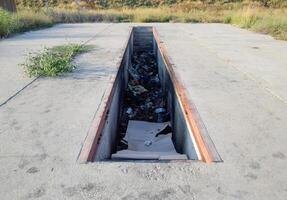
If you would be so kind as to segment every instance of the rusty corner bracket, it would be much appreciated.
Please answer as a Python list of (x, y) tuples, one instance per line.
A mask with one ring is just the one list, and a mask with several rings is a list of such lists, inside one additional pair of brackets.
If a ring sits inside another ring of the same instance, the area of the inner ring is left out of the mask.
[[(157, 44), (168, 71), (175, 89), (175, 91), (181, 105), (181, 107), (184, 112), (184, 116), (191, 134), (196, 144), (195, 144), (198, 148), (201, 160), (207, 163), (216, 162), (221, 162), (223, 161), (220, 156), (216, 149), (214, 144), (208, 134), (206, 127), (205, 127), (195, 106), (191, 100), (185, 95), (184, 88), (178, 79), (178, 75), (176, 73), (173, 69), (173, 65), (170, 61), (170, 59), (165, 48), (163, 44), (160, 40), (158, 33), (155, 27), (153, 27), (153, 35)], [(99, 107), (96, 112), (86, 138), (82, 147), (79, 153), (77, 162), (81, 163), (85, 163), (93, 161), (94, 156), (96, 151), (101, 134), (105, 124), (105, 120), (108, 113), (111, 102), (115, 89), (114, 83), (118, 75), (119, 71), (122, 62), (122, 58), (117, 66), (118, 66), (118, 71), (117, 76), (113, 76), (107, 89), (102, 97), (102, 101)], [(131, 34), (133, 29), (132, 26), (129, 31), (129, 36), (126, 42), (125, 47), (126, 48), (131, 38)], [(124, 50), (123, 56), (125, 54)]]

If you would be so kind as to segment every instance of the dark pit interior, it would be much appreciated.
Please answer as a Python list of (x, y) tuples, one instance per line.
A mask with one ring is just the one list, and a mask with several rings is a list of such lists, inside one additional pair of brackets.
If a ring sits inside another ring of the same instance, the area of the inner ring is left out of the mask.
[(108, 113), (105, 117), (105, 124), (99, 140), (94, 158), (94, 161), (107, 160), (123, 160), (127, 159), (136, 160), (163, 160), (184, 159), (197, 160), (199, 159), (197, 147), (187, 125), (181, 103), (177, 97), (171, 78), (161, 54), (154, 36), (152, 27), (134, 27), (131, 33), (114, 85), (114, 89), (112, 98)]

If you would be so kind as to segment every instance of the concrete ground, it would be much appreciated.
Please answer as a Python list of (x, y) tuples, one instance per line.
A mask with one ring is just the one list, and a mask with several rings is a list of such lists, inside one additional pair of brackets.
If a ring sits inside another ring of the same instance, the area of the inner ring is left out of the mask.
[(287, 140), (287, 56), (287, 42), (277, 41), (268, 36), (257, 34), (228, 25), (218, 24), (154, 24), (157, 28), (160, 36), (187, 92), (196, 106), (224, 162), (209, 165), (199, 162), (143, 163), (121, 162), (108, 162), (81, 164), (76, 162), (79, 151), (108, 84), (116, 72), (125, 44), (131, 24), (66, 24), (43, 30), (31, 32), (0, 41), (0, 105), (33, 80), (26, 78), (18, 64), (24, 61), (24, 51), (37, 50), (44, 46), (51, 46), (69, 42), (82, 42), (92, 39), (88, 42), (96, 46), (92, 52), (79, 56), (75, 61), (79, 66), (74, 73), (58, 78), (40, 78), (32, 83), (16, 96), (0, 107), (0, 199), (118, 199), (240, 199), (287, 199), (287, 148), (285, 144)]

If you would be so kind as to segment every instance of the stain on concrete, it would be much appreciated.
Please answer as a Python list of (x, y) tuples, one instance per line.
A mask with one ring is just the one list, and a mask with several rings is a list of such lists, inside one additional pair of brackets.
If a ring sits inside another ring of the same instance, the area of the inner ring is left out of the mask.
[(36, 188), (31, 192), (27, 195), (27, 198), (31, 199), (32, 198), (39, 198), (45, 195), (46, 193), (46, 189), (43, 187), (38, 187), (40, 188)]
[(25, 105), (27, 103), (24, 101), (20, 103), (18, 104), (20, 105)]
[(25, 159), (21, 159), (18, 165), (18, 168), (22, 169), (31, 162), (29, 162), (29, 161)]
[(254, 161), (250, 163), (249, 166), (251, 169), (257, 170), (261, 168), (260, 164), (257, 162)]
[(105, 187), (100, 184), (95, 183), (91, 183), (89, 182), (85, 184), (80, 184), (75, 186), (69, 187), (61, 186), (64, 187), (62, 191), (63, 195), (70, 197), (77, 195), (86, 196), (94, 196), (98, 194), (100, 192), (105, 190)]
[(61, 162), (59, 163), (63, 162), (63, 160), (59, 155), (58, 157), (57, 155), (53, 157), (53, 161), (56, 162)]
[(232, 145), (237, 148), (238, 148), (238, 147), (237, 143), (233, 142)]
[(251, 173), (248, 173), (244, 176), (247, 178), (255, 180), (259, 177), (255, 174)]
[(240, 81), (235, 80), (231, 80), (228, 82), (233, 83), (238, 83)]
[(41, 153), (43, 154), (38, 155), (38, 159), (41, 161), (45, 160), (46, 159), (48, 155), (45, 153)]
[(44, 135), (48, 135), (51, 131), (51, 129), (47, 129), (49, 130), (45, 130), (43, 133)]
[(35, 135), (36, 134), (38, 134), (37, 128), (36, 130), (34, 127), (31, 131), (31, 133)]
[(185, 194), (192, 194), (191, 186), (189, 185), (181, 185), (183, 186), (178, 186), (181, 191)]
[(17, 125), (18, 123), (19, 122), (15, 119), (13, 119), (10, 125), (12, 126), (10, 127), (13, 127)]
[(281, 152), (275, 152), (277, 153), (273, 153), (272, 156), (274, 158), (280, 159), (284, 159), (287, 157)]
[(132, 194), (129, 194), (121, 198), (121, 200), (133, 200), (137, 198)]
[(31, 84), (31, 88), (37, 88), (38, 87), (38, 83), (37, 85), (36, 82), (32, 85)]
[(88, 184), (82, 185), (80, 187), (82, 191), (85, 191), (89, 192), (92, 191), (95, 187), (99, 187), (95, 184), (91, 183), (86, 183)]
[(39, 172), (40, 170), (36, 167), (32, 167), (30, 168), (25, 172), (28, 173), (33, 174)]
[(219, 185), (216, 190), (217, 192), (218, 193), (224, 195), (225, 194), (223, 190)]
[(140, 193), (137, 199), (143, 199), (156, 200), (169, 199), (173, 199), (169, 197), (173, 195), (177, 192), (172, 188), (169, 188), (155, 193), (154, 192), (150, 192), (150, 191)]
[(19, 125), (17, 126), (15, 126), (14, 128), (15, 130), (19, 130), (23, 127)]
[(49, 109), (48, 109), (44, 111), (44, 113), (48, 113), (52, 111)]
[(244, 199), (247, 194), (248, 196), (248, 192), (246, 191), (240, 190), (238, 190), (234, 193), (229, 195), (232, 196), (233, 198), (240, 199)]
[(62, 192), (64, 196), (71, 197), (77, 194), (77, 191), (75, 187), (66, 187), (68, 188), (64, 188)]

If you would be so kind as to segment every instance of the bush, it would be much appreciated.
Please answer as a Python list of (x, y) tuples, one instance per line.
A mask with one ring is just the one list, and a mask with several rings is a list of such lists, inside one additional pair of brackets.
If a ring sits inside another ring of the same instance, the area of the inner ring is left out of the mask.
[(14, 32), (16, 27), (17, 21), (17, 20), (14, 15), (0, 8), (0, 38), (3, 37), (5, 37)]
[(263, 19), (265, 20), (258, 21), (252, 28), (252, 30), (259, 32), (266, 33), (264, 34), (269, 34), (278, 39), (287, 40), (287, 18), (283, 16), (284, 17), (277, 16), (279, 17), (272, 17), (268, 16)]
[(0, 8), (0, 37), (6, 37), (14, 33), (23, 32), (28, 30), (40, 28), (45, 27), (49, 27), (53, 25), (53, 19), (44, 13), (42, 12), (34, 12), (30, 10), (22, 11), (17, 14), (13, 14), (6, 11)]

